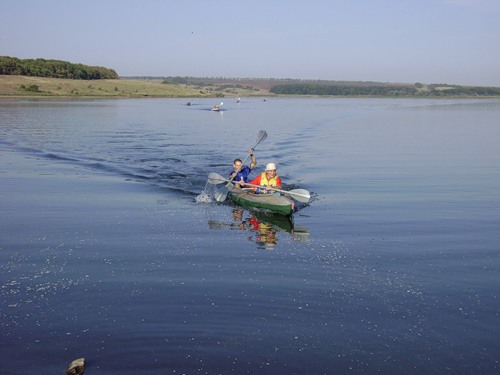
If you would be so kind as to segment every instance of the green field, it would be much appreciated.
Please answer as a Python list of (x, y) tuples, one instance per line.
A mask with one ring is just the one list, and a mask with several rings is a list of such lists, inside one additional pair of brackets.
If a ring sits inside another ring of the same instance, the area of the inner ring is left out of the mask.
[(65, 97), (180, 97), (205, 96), (198, 91), (180, 85), (157, 82), (152, 82), (137, 80), (116, 79), (94, 80), (80, 80), (6, 75), (0, 75), (0, 97)]
[(119, 79), (85, 80), (66, 79), (22, 76), (18, 75), (0, 75), (0, 98), (33, 97), (127, 97), (135, 98), (142, 97), (228, 97), (256, 95), (269, 95), (268, 90), (253, 89), (249, 87), (241, 88), (233, 86), (218, 87), (210, 84), (206, 85), (194, 85), (170, 83), (161, 80), (133, 79)]

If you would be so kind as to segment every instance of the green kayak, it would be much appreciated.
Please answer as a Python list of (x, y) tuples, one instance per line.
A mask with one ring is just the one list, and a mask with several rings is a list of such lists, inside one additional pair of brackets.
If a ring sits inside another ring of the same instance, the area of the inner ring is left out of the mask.
[(286, 216), (290, 216), (293, 212), (294, 208), (294, 201), (291, 199), (282, 195), (264, 194), (256, 194), (251, 190), (244, 190), (230, 185), (228, 188), (230, 198), (236, 203), (242, 206), (252, 208), (258, 208), (271, 211), (272, 212)]

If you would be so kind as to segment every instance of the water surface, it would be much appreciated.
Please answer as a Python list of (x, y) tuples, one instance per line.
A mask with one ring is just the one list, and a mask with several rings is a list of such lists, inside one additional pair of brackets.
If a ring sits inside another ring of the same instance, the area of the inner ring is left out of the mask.
[[(499, 346), (498, 316), (500, 187), (500, 100), (355, 99), (244, 99), (238, 104), (227, 98), (220, 113), (210, 111), (214, 100), (196, 99), (190, 107), (181, 99), (62, 101), (0, 101), (0, 319), (1, 374), (59, 373), (76, 357), (87, 357), (89, 373), (121, 374), (186, 373), (465, 373), (498, 373)], [(291, 223), (271, 215), (241, 209), (227, 202), (221, 204), (201, 199), (209, 171), (227, 175), (234, 157), (244, 158), (260, 130), (266, 130), (269, 137), (255, 149), (259, 172), (267, 162), (275, 162), (287, 188), (305, 188), (314, 195), (310, 204), (300, 206)]]

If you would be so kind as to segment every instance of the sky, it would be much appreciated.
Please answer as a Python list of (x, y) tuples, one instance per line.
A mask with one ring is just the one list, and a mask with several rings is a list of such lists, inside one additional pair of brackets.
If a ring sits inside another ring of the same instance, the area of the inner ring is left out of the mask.
[(54, 59), (114, 69), (121, 76), (173, 76), (314, 79), (341, 81), (358, 81), (420, 83), (441, 83), (500, 87), (500, 0), (187, 0), (0, 0), (0, 55), (23, 59), (34, 58)]

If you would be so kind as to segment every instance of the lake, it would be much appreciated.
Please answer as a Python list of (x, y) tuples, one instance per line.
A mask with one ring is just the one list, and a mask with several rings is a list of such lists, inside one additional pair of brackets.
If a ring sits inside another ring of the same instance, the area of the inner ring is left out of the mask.
[[(86, 357), (88, 374), (374, 374), (498, 374), (500, 353), (499, 292), (500, 242), (500, 99), (428, 99), (242, 98), (240, 103), (225, 97), (221, 112), (209, 111), (217, 99), (174, 99), (144, 99), (106, 100), (0, 100), (0, 322), (1, 374), (61, 373), (74, 358)], [(228, 176), (234, 158), (245, 158), (261, 129), (269, 136), (254, 149), (258, 164), (252, 175), (262, 172), (266, 163), (275, 162), (286, 189), (306, 189), (312, 194), (311, 202), (298, 204), (292, 220), (210, 199), (216, 187), (206, 183), (210, 171)]]

